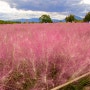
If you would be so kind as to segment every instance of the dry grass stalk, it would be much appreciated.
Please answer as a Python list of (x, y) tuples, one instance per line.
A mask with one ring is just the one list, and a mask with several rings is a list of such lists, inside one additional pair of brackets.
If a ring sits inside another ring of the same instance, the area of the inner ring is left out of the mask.
[(82, 78), (86, 77), (86, 76), (90, 75), (90, 72), (87, 73), (74, 79), (65, 83), (65, 84), (60, 85), (50, 90), (57, 90), (66, 86), (76, 81), (81, 79)]

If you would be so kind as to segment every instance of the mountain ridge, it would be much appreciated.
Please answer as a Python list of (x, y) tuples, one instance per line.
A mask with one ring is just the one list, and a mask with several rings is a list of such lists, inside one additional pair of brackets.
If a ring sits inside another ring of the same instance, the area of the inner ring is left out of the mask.
[[(20, 19), (15, 19), (10, 21), (14, 21), (27, 22), (39, 22), (39, 18), (35, 18), (27, 19), (24, 18)], [(65, 22), (65, 19), (61, 20), (57, 19), (52, 19), (53, 22)], [(76, 16), (74, 17), (78, 20), (82, 20), (82, 18), (78, 16)]]

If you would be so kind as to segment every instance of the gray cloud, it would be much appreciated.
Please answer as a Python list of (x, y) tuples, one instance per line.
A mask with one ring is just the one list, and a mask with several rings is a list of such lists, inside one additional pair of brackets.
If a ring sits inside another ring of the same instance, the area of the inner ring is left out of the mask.
[(90, 4), (79, 3), (83, 0), (0, 0), (0, 1), (4, 1), (8, 3), (12, 9), (12, 11), (14, 7), (15, 8), (17, 12), (17, 9), (19, 13), (20, 10), (23, 10), (25, 15), (25, 11), (29, 11), (32, 10), (30, 11), (35, 11), (33, 12), (32, 13), (30, 12), (30, 14), (29, 13), (25, 16), (29, 15), (33, 14), (34, 13), (33, 17), (34, 15), (35, 17), (41, 15), (41, 14), (36, 15), (35, 14), (36, 11), (36, 13), (37, 14), (37, 12), (41, 12), (42, 11), (48, 13), (53, 17), (55, 18), (59, 18), (59, 14), (64, 15), (65, 18), (65, 15), (72, 14), (83, 17), (89, 10), (90, 12)]
[(56, 19), (60, 19), (58, 20), (63, 19), (65, 18), (67, 13), (65, 12), (62, 13), (58, 12), (48, 12), (42, 11), (38, 11), (26, 10), (28, 11), (24, 10), (23, 10), (15, 8), (11, 8), (9, 4), (8, 3), (4, 1), (0, 1), (0, 19), (9, 20), (7, 19), (11, 20), (9, 19), (14, 19), (27, 18), (38, 18), (43, 14), (47, 14), (51, 16), (51, 18)]
[(2, 1), (7, 1), (13, 9), (13, 7), (16, 7), (18, 9), (30, 10), (28, 9), (33, 10), (37, 11), (35, 10), (40, 11), (46, 11), (55, 12), (55, 11), (59, 12), (65, 10), (67, 10), (67, 8), (71, 8), (73, 5), (74, 4), (78, 5), (76, 4), (80, 2), (80, 0), (61, 0), (63, 1), (59, 0), (50, 0), (52, 1), (48, 0), (4, 0)]
[(83, 0), (2, 0), (8, 2), (12, 8), (15, 8), (25, 10), (41, 11), (54, 12), (66, 12), (79, 15), (81, 16), (85, 14), (81, 12), (84, 12), (85, 10), (88, 11), (90, 10), (90, 5), (78, 4)]

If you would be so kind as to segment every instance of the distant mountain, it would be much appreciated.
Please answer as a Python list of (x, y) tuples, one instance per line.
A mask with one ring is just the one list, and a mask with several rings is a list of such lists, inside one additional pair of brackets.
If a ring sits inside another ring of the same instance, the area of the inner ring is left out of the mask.
[(53, 22), (60, 22), (61, 20), (56, 19), (52, 19)]
[[(74, 17), (78, 20), (82, 20), (84, 18), (78, 17), (80, 16), (76, 16)], [(61, 21), (61, 22), (65, 22), (65, 19), (64, 19), (62, 20)]]
[[(26, 22), (39, 22), (39, 18), (33, 18), (29, 19), (17, 19), (11, 21), (15, 21)], [(59, 22), (61, 21), (57, 19), (53, 19), (52, 18), (53, 22)]]
[(74, 17), (78, 20), (82, 20), (82, 18), (78, 16), (76, 16)]
[(16, 19), (11, 21), (15, 21), (26, 22), (39, 22), (39, 19), (37, 18), (33, 18), (29, 19)]
[[(74, 17), (78, 20), (82, 20), (84, 18), (78, 17), (80, 16), (76, 16)], [(63, 20), (56, 20), (56, 22), (66, 22), (64, 18)]]
[[(39, 22), (39, 18), (32, 18), (30, 19), (21, 19), (11, 20), (13, 21), (26, 22)], [(65, 22), (65, 19), (61, 20), (57, 19), (52, 19), (53, 22)], [(76, 16), (74, 17), (78, 20), (82, 20), (82, 18), (78, 16)]]

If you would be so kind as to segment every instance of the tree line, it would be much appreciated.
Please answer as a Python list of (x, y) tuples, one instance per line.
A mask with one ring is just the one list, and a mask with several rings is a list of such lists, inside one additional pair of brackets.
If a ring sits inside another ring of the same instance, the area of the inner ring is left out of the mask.
[[(82, 20), (80, 20), (76, 19), (74, 15), (72, 14), (71, 14), (67, 16), (66, 15), (65, 21), (68, 22), (90, 22), (90, 12), (88, 12)], [(43, 14), (40, 18), (39, 16), (39, 22), (42, 23), (53, 23), (53, 21), (49, 15), (44, 14), (44, 16)], [(14, 21), (8, 21), (0, 20), (0, 24), (9, 24), (20, 23), (22, 22)]]
[[(65, 19), (66, 22), (90, 22), (90, 12), (88, 12), (82, 20), (80, 20), (76, 19), (74, 15), (72, 14), (68, 15)], [(53, 22), (49, 15), (42, 15), (39, 19), (41, 23), (52, 23)]]
[(20, 23), (22, 22), (16, 21), (8, 21), (0, 20), (0, 24), (11, 24)]

